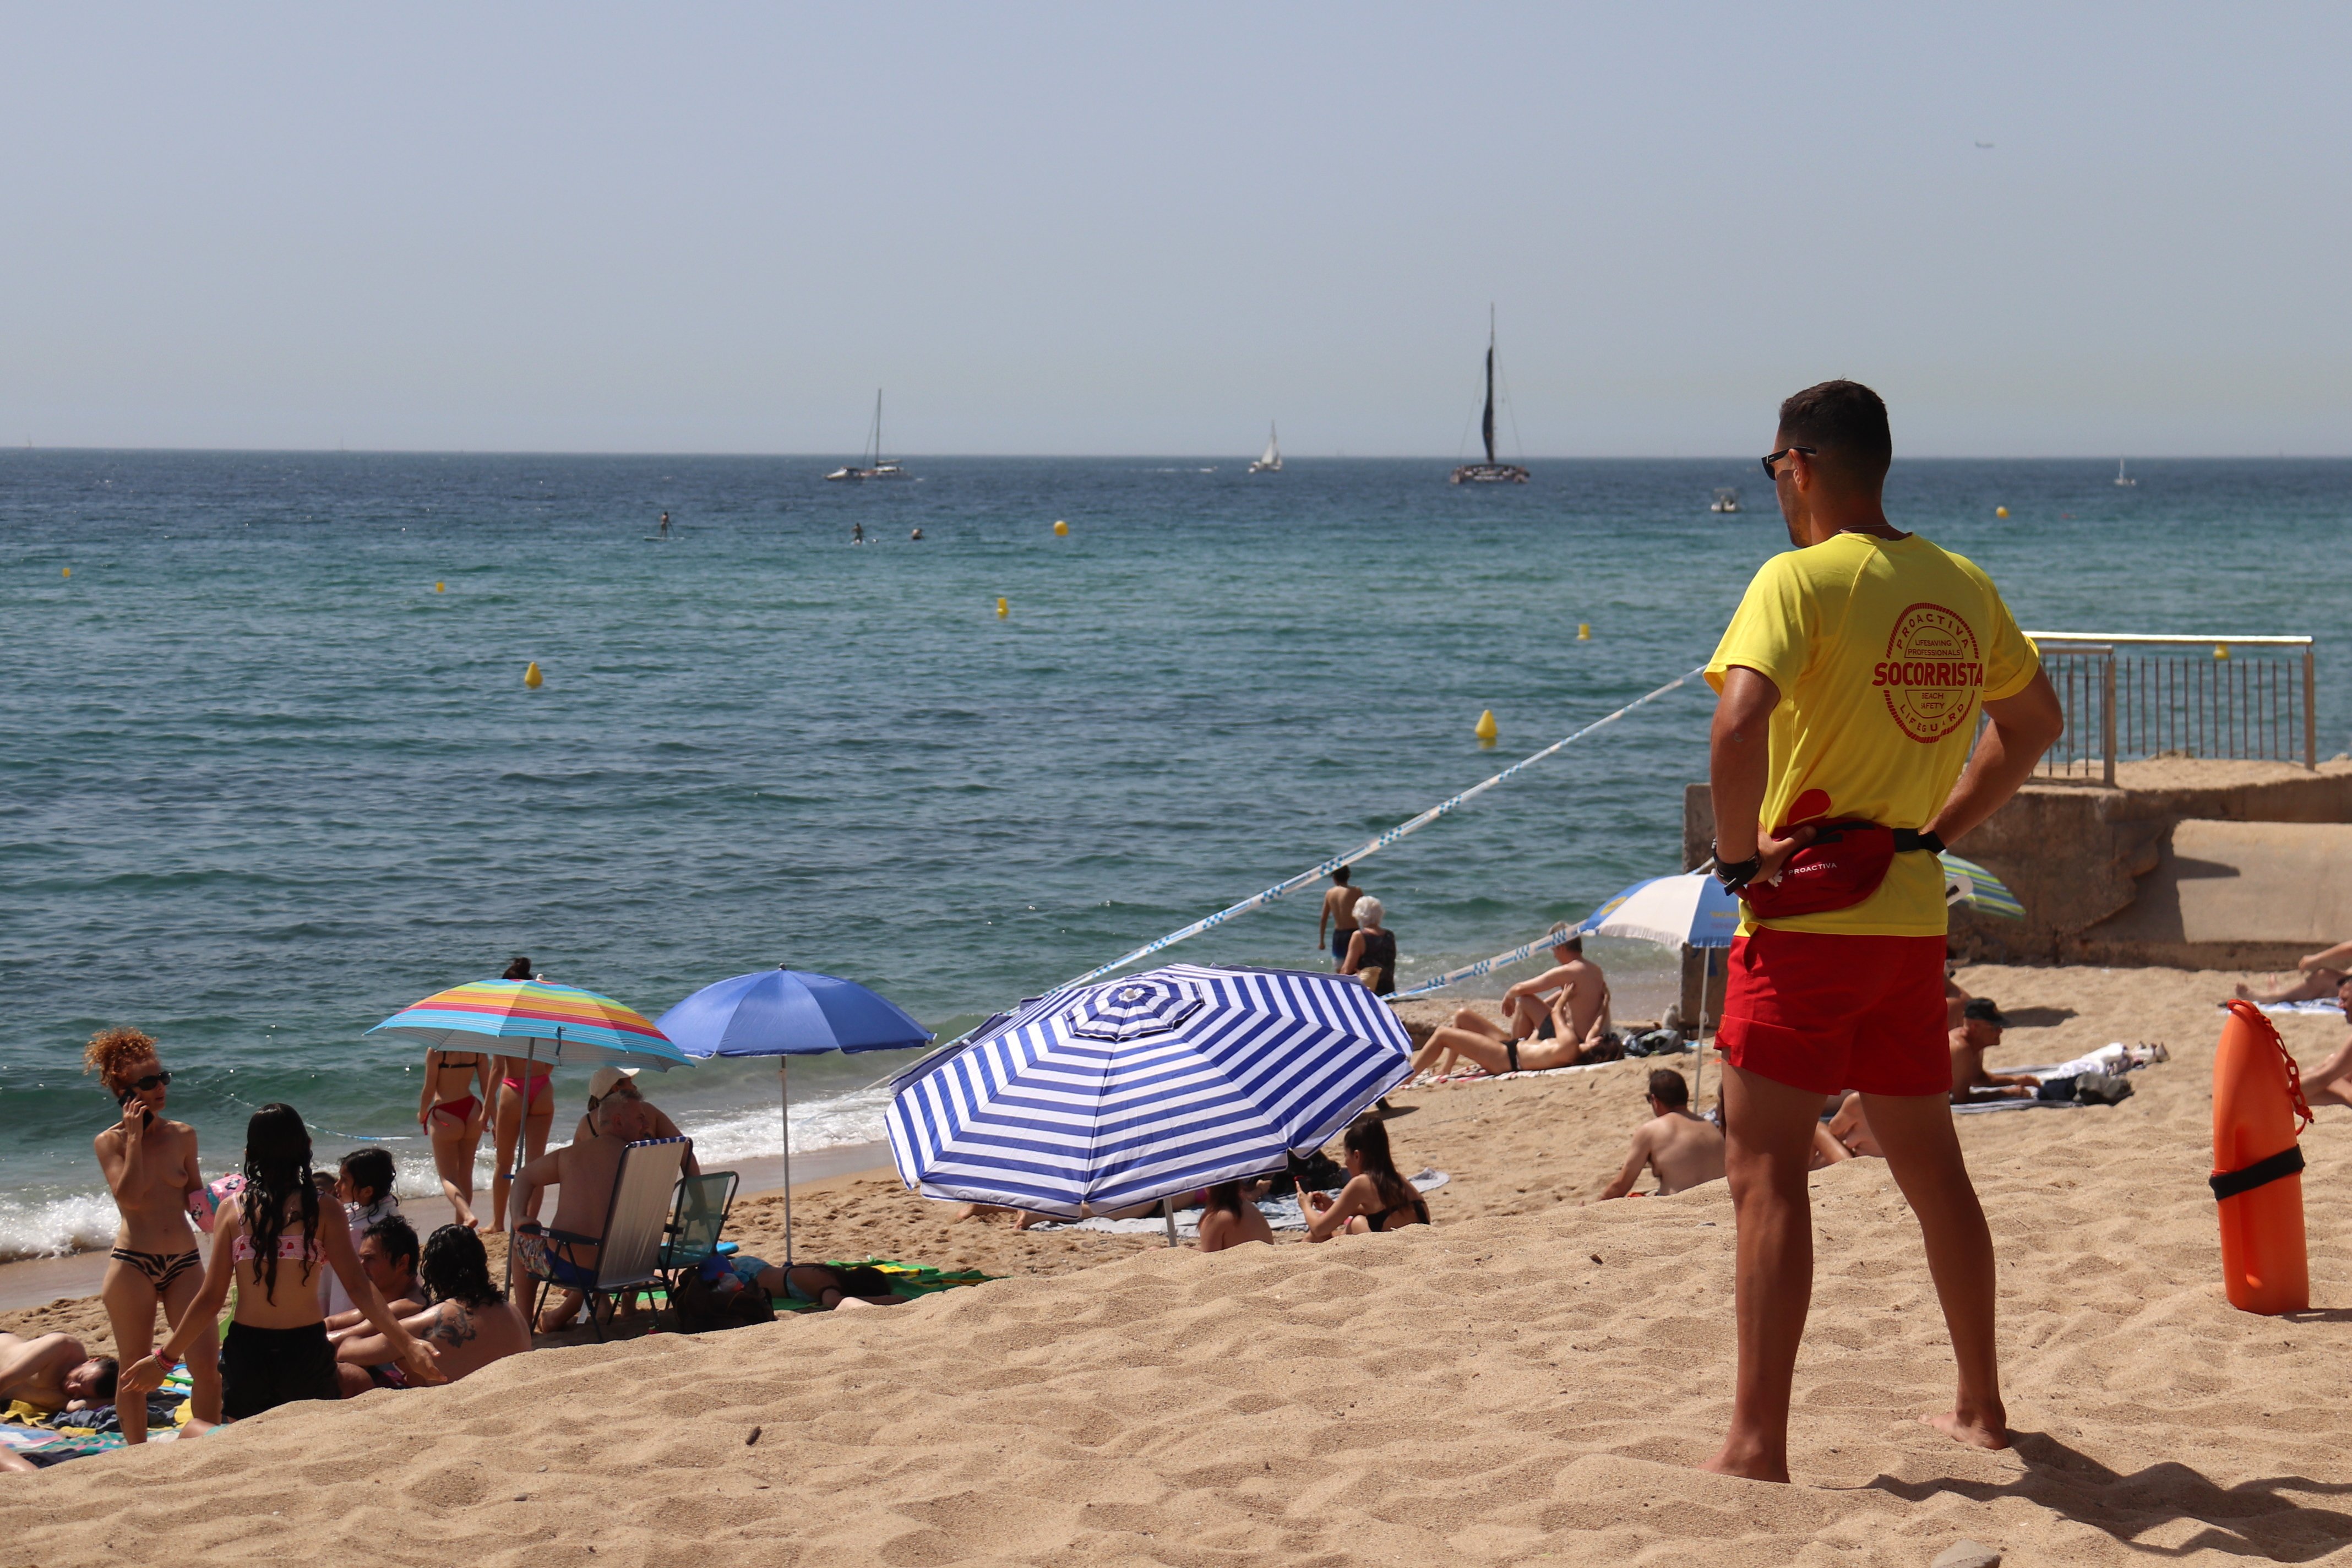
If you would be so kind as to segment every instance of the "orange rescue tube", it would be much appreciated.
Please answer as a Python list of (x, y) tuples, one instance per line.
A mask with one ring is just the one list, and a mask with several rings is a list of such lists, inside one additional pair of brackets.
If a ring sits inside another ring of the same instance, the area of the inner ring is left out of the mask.
[(2250, 1312), (2273, 1316), (2308, 1309), (2309, 1287), (2298, 1136), (2312, 1116), (2300, 1089), (2299, 1074), (2274, 1026), (2253, 1004), (2232, 1000), (2214, 1060), (2213, 1118), (2214, 1172), (2211, 1180), (2218, 1204), (2225, 1289), (2231, 1305)]

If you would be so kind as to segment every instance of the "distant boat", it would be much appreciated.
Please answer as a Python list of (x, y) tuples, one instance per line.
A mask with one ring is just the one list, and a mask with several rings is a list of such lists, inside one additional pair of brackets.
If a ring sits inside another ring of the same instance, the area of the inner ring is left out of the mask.
[(1518, 465), (1497, 462), (1496, 453), (1495, 406), (1495, 329), (1490, 307), (1490, 342), (1486, 357), (1486, 395), (1481, 426), (1486, 461), (1457, 466), (1452, 472), (1450, 482), (1457, 485), (1465, 483), (1528, 482), (1529, 471)]
[(2137, 480), (2127, 476), (2125, 460), (2119, 460), (2117, 475), (2113, 482), (2116, 487), (2134, 488), (2138, 484)]
[(1740, 493), (1736, 488), (1717, 488), (1708, 510), (1714, 513), (1738, 513), (1741, 510)]
[(886, 460), (881, 455), (881, 431), (882, 391), (877, 388), (877, 402), (869, 440), (862, 466), (845, 466), (823, 476), (827, 481), (861, 481), (870, 479), (898, 479), (905, 477), (901, 465), (897, 460)]
[(1260, 458), (1249, 465), (1247, 471), (1253, 474), (1263, 472), (1278, 472), (1282, 470), (1283, 465), (1274, 424), (1270, 422), (1268, 445)]

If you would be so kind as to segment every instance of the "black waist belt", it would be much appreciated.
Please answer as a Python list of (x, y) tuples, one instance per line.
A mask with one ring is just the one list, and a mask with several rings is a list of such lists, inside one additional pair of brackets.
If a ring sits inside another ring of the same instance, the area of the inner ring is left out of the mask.
[(2236, 1171), (2210, 1176), (2209, 1180), (2217, 1201), (2242, 1194), (2287, 1176), (2300, 1173), (2306, 1167), (2304, 1156), (2298, 1142), (2292, 1143), (2277, 1153)]
[(1890, 830), (1893, 837), (1895, 852), (1898, 854), (1926, 850), (1940, 854), (1946, 847), (1940, 837), (1928, 831), (1895, 828)]

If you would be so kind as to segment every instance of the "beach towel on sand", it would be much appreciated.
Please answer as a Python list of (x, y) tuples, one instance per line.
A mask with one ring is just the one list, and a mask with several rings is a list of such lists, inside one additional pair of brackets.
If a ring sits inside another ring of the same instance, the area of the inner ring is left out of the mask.
[[(2029, 1076), (2044, 1080), (2078, 1079), (2095, 1074), (2116, 1079), (2152, 1064), (2139, 1052), (2122, 1042), (2112, 1042), (2104, 1047), (2064, 1063), (2003, 1067), (1997, 1068), (2001, 1074)], [(1980, 1114), (2041, 1109), (2080, 1109), (2084, 1103), (2072, 1098), (2059, 1100), (2024, 1099), (1988, 1100), (1953, 1105), (1953, 1114)]]
[[(1165, 1233), (1167, 1222), (1163, 1217), (1152, 1216), (1120, 1219), (1096, 1216), (1076, 1221), (1051, 1221), (1030, 1226), (1034, 1231), (1079, 1230), (1101, 1233), (1140, 1235)], [(1274, 1230), (1305, 1231), (1308, 1226), (1297, 1195), (1258, 1199), (1257, 1206)], [(1199, 1224), (1204, 1211), (1199, 1208), (1180, 1209), (1174, 1217), (1179, 1239), (1197, 1239)], [(1426, 1194), (1448, 1184), (1450, 1173), (1426, 1168), (1410, 1179), (1417, 1191)]]

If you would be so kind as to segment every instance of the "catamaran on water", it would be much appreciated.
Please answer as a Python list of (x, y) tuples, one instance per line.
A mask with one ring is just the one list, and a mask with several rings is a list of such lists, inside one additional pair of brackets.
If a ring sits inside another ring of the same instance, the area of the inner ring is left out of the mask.
[(882, 390), (877, 388), (876, 407), (866, 451), (861, 465), (846, 465), (823, 476), (829, 481), (854, 481), (905, 478), (904, 470), (898, 461), (885, 459), (881, 455)]
[(1283, 461), (1279, 451), (1275, 425), (1270, 421), (1268, 444), (1262, 456), (1248, 466), (1247, 472), (1253, 474), (1263, 472), (1278, 472), (1282, 470)]
[(1481, 428), (1486, 457), (1485, 461), (1460, 465), (1454, 469), (1449, 482), (1459, 485), (1464, 483), (1528, 482), (1530, 473), (1522, 466), (1496, 461), (1495, 417), (1496, 411), (1495, 384), (1496, 347), (1493, 314), (1490, 307), (1490, 343), (1486, 357), (1486, 393)]

